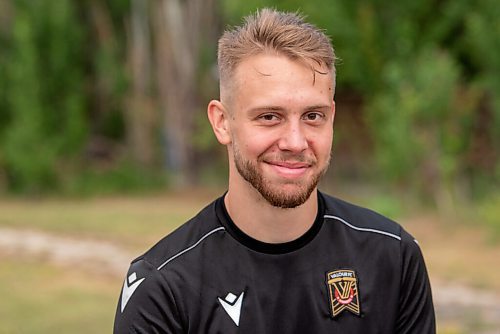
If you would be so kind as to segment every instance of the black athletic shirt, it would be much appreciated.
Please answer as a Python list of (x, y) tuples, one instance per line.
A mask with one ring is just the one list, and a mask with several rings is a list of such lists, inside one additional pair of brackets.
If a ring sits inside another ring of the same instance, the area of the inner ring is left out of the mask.
[(345, 333), (411, 333), (420, 334), (435, 333), (435, 319), (429, 282), (422, 254), (414, 238), (394, 222), (374, 212), (323, 194), (318, 192), (318, 214), (312, 227), (301, 238), (282, 244), (269, 244), (258, 241), (243, 233), (231, 220), (225, 208), (223, 197), (219, 198), (132, 263), (125, 279), (115, 318), (114, 333)]

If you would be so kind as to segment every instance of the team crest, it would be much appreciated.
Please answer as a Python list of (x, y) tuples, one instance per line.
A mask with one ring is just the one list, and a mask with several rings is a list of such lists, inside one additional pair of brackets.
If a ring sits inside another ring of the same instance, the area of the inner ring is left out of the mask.
[(327, 273), (327, 285), (329, 292), (329, 297), (332, 317), (338, 316), (342, 311), (347, 310), (359, 316), (360, 314), (359, 292), (357, 284), (357, 278), (355, 272), (352, 270), (337, 270)]

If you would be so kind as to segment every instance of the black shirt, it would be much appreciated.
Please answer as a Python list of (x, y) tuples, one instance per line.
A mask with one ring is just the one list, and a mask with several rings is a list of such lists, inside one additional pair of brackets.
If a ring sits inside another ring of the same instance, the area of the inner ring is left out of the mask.
[(146, 253), (132, 262), (125, 281), (116, 314), (114, 333), (385, 333), (435, 333), (435, 321), (430, 286), (422, 254), (414, 238), (394, 222), (374, 212), (319, 193), (318, 198), (318, 214), (312, 227), (300, 238), (283, 244), (269, 244), (253, 239), (241, 231), (232, 221), (226, 211), (222, 197), (213, 202), (192, 219), (163, 239)]

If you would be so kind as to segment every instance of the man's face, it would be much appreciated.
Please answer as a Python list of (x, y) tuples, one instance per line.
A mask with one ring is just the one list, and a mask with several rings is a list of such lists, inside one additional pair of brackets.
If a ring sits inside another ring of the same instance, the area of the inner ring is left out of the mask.
[(321, 177), (328, 167), (332, 142), (334, 113), (332, 77), (327, 68), (315, 64), (315, 73), (310, 65), (299, 61), (293, 61), (283, 56), (262, 54), (247, 59), (238, 65), (234, 74), (230, 101), (227, 105), (231, 140), (228, 146), (232, 177), (241, 178), (248, 182), (234, 182), (240, 185), (253, 187), (273, 206), (284, 208), (293, 208), (303, 204), (315, 189)]

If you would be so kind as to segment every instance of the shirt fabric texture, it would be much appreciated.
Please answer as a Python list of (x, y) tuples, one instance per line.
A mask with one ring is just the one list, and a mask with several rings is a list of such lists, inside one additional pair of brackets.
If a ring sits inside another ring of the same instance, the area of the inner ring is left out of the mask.
[[(133, 261), (127, 274), (116, 312), (114, 333), (345, 333), (381, 334), (396, 333), (435, 334), (435, 319), (429, 280), (418, 242), (398, 224), (372, 211), (318, 192), (318, 214), (312, 227), (301, 237), (293, 241), (280, 244), (269, 244), (253, 239), (241, 231), (231, 220), (225, 208), (223, 197), (218, 198), (193, 218), (164, 238), (143, 255)], [(328, 284), (328, 274), (336, 271), (353, 272), (356, 278), (356, 295), (360, 315), (345, 308), (333, 318), (332, 311), (333, 288)]]

